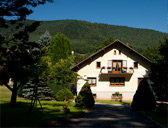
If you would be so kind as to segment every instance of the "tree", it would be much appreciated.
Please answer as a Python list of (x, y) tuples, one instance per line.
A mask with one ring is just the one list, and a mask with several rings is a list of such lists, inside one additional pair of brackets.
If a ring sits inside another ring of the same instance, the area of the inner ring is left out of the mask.
[(131, 106), (133, 110), (141, 110), (150, 109), (154, 109), (156, 106), (156, 101), (154, 97), (153, 93), (147, 81), (147, 79), (145, 79), (141, 81), (135, 94), (133, 98), (133, 102), (132, 102)]
[(159, 52), (160, 56), (159, 54), (160, 58), (157, 60), (156, 61), (156, 65), (155, 63), (151, 69), (151, 72), (150, 77), (151, 79), (154, 83), (154, 90), (156, 93), (158, 97), (158, 100), (166, 100), (167, 102), (168, 98), (168, 39), (165, 39), (164, 42), (160, 42), (160, 44), (158, 48)]
[[(35, 42), (28, 45), (25, 41), (24, 45), (22, 44), (18, 45), (18, 46), (16, 49), (15, 46), (12, 47), (5, 52), (1, 52), (0, 56), (2, 56), (0, 64), (1, 66), (0, 74), (1, 80), (0, 78), (1, 84), (4, 84), (8, 89), (12, 91), (11, 102), (9, 103), (13, 106), (17, 105), (16, 104), (16, 97), (18, 89), (22, 86), (27, 82), (28, 82), (30, 78), (35, 78), (42, 73), (42, 64), (39, 64), (39, 61), (42, 54), (44, 45), (43, 45), (39, 43), (35, 43)], [(14, 80), (13, 88), (11, 88), (8, 84), (9, 78), (12, 78), (13, 82)], [(27, 47), (24, 46), (27, 44)]]
[(93, 107), (95, 102), (94, 99), (93, 94), (90, 88), (90, 84), (89, 86), (88, 82), (86, 82), (81, 89), (78, 95), (75, 100), (76, 104), (76, 106), (80, 107), (84, 107), (89, 108)]
[(52, 39), (49, 50), (49, 55), (51, 59), (52, 64), (54, 64), (60, 60), (61, 59), (66, 59), (72, 54), (72, 50), (71, 45), (69, 40), (64, 34), (58, 33), (57, 34), (53, 39)]
[(160, 61), (161, 57), (159, 50), (159, 47), (158, 46), (154, 46), (152, 49), (152, 47), (148, 47), (143, 50), (143, 55), (153, 62), (154, 63), (156, 64), (158, 61), (159, 59)]
[[(48, 2), (52, 2), (52, 0), (39, 0), (34, 1), (30, 0), (3, 0), (5, 1), (0, 1), (0, 27), (3, 28), (10, 30), (9, 35), (0, 35), (0, 66), (1, 64), (0, 71), (0, 83), (5, 85), (8, 89), (12, 91), (12, 94), (10, 104), (11, 106), (15, 106), (16, 102), (17, 90), (27, 82), (30, 77), (34, 77), (37, 73), (38, 69), (36, 64), (39, 59), (39, 56), (41, 52), (41, 47), (39, 43), (29, 41), (29, 34), (34, 31), (35, 31), (38, 26), (39, 26), (39, 22), (35, 22), (30, 25), (24, 25), (21, 21), (25, 20), (27, 16), (33, 12), (31, 8), (31, 7), (35, 7), (41, 4), (45, 4), (48, 1)], [(13, 88), (12, 88), (7, 84), (9, 79), (10, 77), (14, 81)], [(7, 20), (3, 17), (11, 17)], [(13, 27), (8, 27), (11, 26)]]
[(52, 80), (56, 81), (56, 83), (63, 86), (64, 87), (66, 87), (66, 85), (70, 85), (72, 82), (76, 82), (77, 76), (77, 74), (70, 69), (71, 66), (73, 61), (73, 57), (71, 56), (66, 59), (61, 59), (56, 63), (54, 65), (50, 64), (49, 67), (49, 79)]

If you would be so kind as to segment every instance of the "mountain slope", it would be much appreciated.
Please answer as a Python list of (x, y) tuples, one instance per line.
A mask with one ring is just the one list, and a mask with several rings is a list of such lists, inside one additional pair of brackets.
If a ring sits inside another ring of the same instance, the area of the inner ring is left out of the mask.
[[(71, 41), (72, 47), (74, 51), (79, 53), (86, 54), (86, 53), (90, 54), (94, 52), (95, 52), (95, 48), (103, 44), (104, 39), (108, 39), (111, 35), (114, 39), (118, 39), (125, 43), (128, 43), (132, 45), (134, 49), (140, 52), (142, 52), (142, 50), (148, 46), (152, 47), (153, 45), (158, 44), (160, 40), (162, 41), (168, 34), (152, 30), (144, 29), (133, 28), (124, 26), (109, 25), (105, 24), (92, 23), (84, 21), (70, 20), (59, 20), (55, 21), (40, 21), (40, 25), (36, 31), (30, 35), (30, 40), (36, 41), (38, 40), (40, 35), (42, 35), (45, 31), (49, 31), (52, 36), (52, 37), (56, 35), (58, 31), (66, 35)], [(29, 20), (24, 22), (27, 24), (34, 22)]]

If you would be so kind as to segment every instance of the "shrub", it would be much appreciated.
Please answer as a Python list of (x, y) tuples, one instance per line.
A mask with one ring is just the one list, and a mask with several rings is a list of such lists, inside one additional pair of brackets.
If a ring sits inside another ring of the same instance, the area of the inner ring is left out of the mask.
[(141, 110), (152, 109), (156, 108), (156, 101), (154, 97), (153, 93), (150, 87), (149, 86), (148, 81), (147, 83), (147, 79), (145, 79), (141, 81), (137, 90), (133, 98), (133, 102), (132, 102), (131, 106), (133, 110)]
[(71, 91), (65, 87), (64, 88), (60, 90), (60, 91), (56, 93), (55, 98), (57, 101), (62, 101), (72, 99), (74, 99), (74, 97)]
[(80, 91), (78, 95), (75, 100), (76, 104), (76, 106), (80, 107), (84, 107), (89, 108), (93, 107), (95, 102), (94, 99), (92, 91), (91, 93), (90, 84), (89, 86), (88, 82), (86, 82)]
[(59, 91), (65, 87), (70, 90), (70, 85), (66, 85), (63, 87), (61, 83), (60, 83), (56, 80), (48, 80), (47, 83), (50, 89), (52, 89), (53, 93), (52, 94), (53, 96), (57, 94)]

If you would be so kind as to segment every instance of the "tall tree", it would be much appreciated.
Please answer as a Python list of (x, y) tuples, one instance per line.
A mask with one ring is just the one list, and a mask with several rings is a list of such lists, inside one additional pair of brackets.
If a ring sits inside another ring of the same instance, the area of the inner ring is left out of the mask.
[(56, 79), (58, 83), (59, 83), (65, 87), (65, 85), (70, 85), (71, 82), (75, 82), (73, 81), (76, 80), (76, 75), (70, 68), (72, 64), (73, 60), (73, 57), (71, 56), (66, 59), (61, 59), (56, 63), (54, 65), (50, 65), (50, 71), (49, 78), (52, 79)]
[[(1, 75), (0, 83), (5, 85), (8, 89), (12, 91), (11, 101), (10, 102), (11, 106), (15, 106), (16, 105), (16, 101), (17, 91), (19, 87), (24, 85), (29, 78), (35, 76), (38, 72), (36, 65), (39, 59), (39, 57), (41, 53), (41, 45), (35, 42), (30, 42), (29, 39), (29, 33), (34, 32), (39, 25), (39, 22), (35, 22), (30, 25), (26, 25), (26, 26), (21, 22), (27, 18), (25, 17), (29, 15), (33, 12), (31, 8), (37, 6), (41, 4), (45, 4), (48, 1), (48, 2), (52, 2), (52, 0), (39, 0), (34, 1), (30, 0), (2, 0), (4, 1), (0, 1), (0, 27), (6, 29), (11, 30), (8, 35), (0, 35), (0, 77)], [(13, 88), (12, 88), (7, 84), (9, 79), (10, 77), (14, 81)], [(10, 20), (6, 20), (5, 17), (9, 17)], [(13, 27), (8, 27), (11, 26)]]
[(154, 63), (156, 64), (161, 58), (160, 51), (159, 53), (159, 48), (157, 45), (153, 47), (148, 47), (144, 49), (142, 54)]
[(70, 41), (69, 40), (65, 35), (61, 33), (56, 33), (58, 34), (54, 37), (53, 38), (50, 44), (49, 53), (50, 58), (51, 56), (51, 60), (52, 64), (54, 64), (60, 60), (61, 59), (66, 59), (72, 54), (72, 50)]
[(168, 39), (165, 39), (165, 41), (160, 43), (160, 45), (158, 49), (159, 49), (160, 59), (157, 60), (156, 64), (152, 67), (150, 76), (152, 80), (155, 84), (154, 85), (154, 90), (156, 93), (158, 97), (158, 100), (168, 100)]

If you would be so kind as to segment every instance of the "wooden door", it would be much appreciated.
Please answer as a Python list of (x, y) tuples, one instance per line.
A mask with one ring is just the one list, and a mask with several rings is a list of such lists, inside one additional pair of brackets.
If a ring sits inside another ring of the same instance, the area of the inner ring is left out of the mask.
[(120, 60), (113, 60), (112, 69), (113, 69), (113, 73), (120, 73), (122, 69), (122, 61)]

